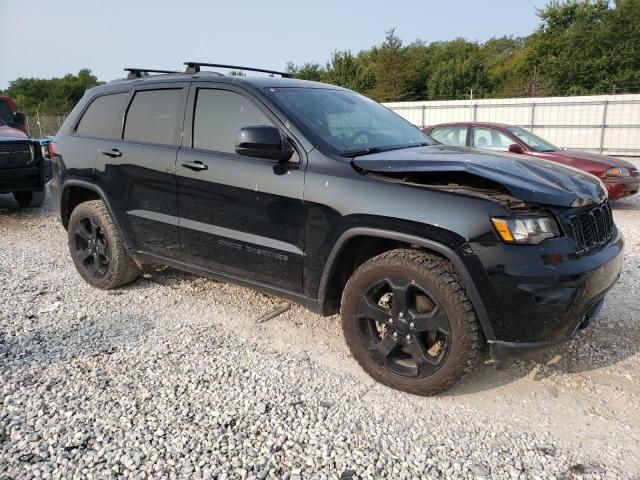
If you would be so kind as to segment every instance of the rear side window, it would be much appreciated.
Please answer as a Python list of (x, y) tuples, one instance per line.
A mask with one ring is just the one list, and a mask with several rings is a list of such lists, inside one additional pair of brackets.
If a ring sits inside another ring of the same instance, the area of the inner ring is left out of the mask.
[(94, 99), (82, 117), (76, 129), (78, 135), (110, 139), (120, 137), (115, 128), (125, 103), (128, 93), (118, 93), (100, 96)]
[(434, 139), (446, 145), (461, 146), (466, 146), (467, 127), (439, 127), (432, 130), (429, 135)]
[(14, 120), (12, 111), (7, 103), (3, 101), (0, 101), (0, 121), (4, 122), (5, 123), (12, 123)]
[(220, 152), (235, 153), (235, 144), (237, 135), (240, 129), (249, 126), (273, 126), (272, 122), (251, 102), (240, 94), (231, 91), (210, 89), (199, 89), (196, 101), (193, 132), (193, 147)]
[(126, 117), (124, 133), (124, 139), (149, 143), (170, 145), (175, 143), (175, 136), (177, 120), (182, 106), (182, 89), (166, 89), (162, 90), (145, 90), (136, 92), (130, 105)]

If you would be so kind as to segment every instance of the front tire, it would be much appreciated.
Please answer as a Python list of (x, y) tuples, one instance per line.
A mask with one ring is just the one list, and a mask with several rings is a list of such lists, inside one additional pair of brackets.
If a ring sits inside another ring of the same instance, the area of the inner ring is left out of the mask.
[(71, 256), (80, 275), (91, 286), (101, 289), (112, 289), (131, 282), (139, 276), (140, 270), (138, 266), (128, 254), (115, 224), (104, 203), (100, 200), (83, 202), (75, 208), (71, 215), (68, 227), (68, 239)]
[(418, 395), (433, 395), (448, 389), (474, 368), (477, 360), (479, 331), (476, 315), (459, 275), (448, 261), (437, 256), (421, 251), (406, 249), (399, 249), (384, 253), (367, 261), (356, 270), (347, 283), (343, 293), (341, 310), (343, 331), (348, 345), (357, 362), (374, 379), (390, 387)]
[(39, 207), (43, 205), (46, 198), (46, 188), (41, 191), (25, 191), (13, 192), (13, 196), (16, 201), (21, 207), (30, 208)]

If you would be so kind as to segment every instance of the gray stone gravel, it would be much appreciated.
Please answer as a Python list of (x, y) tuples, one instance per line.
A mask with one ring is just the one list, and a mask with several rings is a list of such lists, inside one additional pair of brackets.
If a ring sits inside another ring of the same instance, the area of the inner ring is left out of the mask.
[(217, 478), (221, 479), (378, 478), (496, 478), (500, 479), (639, 478), (640, 334), (638, 306), (640, 271), (640, 199), (629, 199), (616, 205), (615, 217), (628, 238), (627, 261), (622, 281), (612, 292), (601, 319), (567, 346), (502, 373), (483, 365), (462, 385), (436, 398), (418, 398), (375, 384), (356, 367), (341, 339), (337, 318), (324, 319), (297, 307), (261, 325), (254, 320), (284, 302), (249, 290), (160, 267), (148, 269), (140, 281), (112, 293), (94, 290), (83, 284), (67, 254), (64, 232), (49, 210), (18, 210), (7, 196), (0, 196), (0, 479), (57, 478)]

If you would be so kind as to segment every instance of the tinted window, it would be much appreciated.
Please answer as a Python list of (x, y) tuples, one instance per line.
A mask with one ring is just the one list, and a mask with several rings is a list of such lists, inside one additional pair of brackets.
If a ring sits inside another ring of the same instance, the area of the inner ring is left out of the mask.
[(312, 142), (337, 154), (347, 156), (374, 149), (389, 150), (433, 143), (431, 139), (413, 125), (398, 115), (374, 101), (354, 92), (334, 89), (312, 88), (270, 88), (265, 91), (288, 115)]
[(182, 89), (167, 89), (165, 90), (153, 90), (137, 91), (128, 110), (125, 124), (124, 139), (159, 144), (174, 144), (175, 138), (176, 124), (182, 105)]
[(76, 131), (79, 135), (103, 138), (120, 138), (119, 134), (114, 132), (119, 116), (122, 111), (128, 93), (118, 93), (98, 97), (94, 99), (82, 117)]
[(230, 153), (235, 153), (235, 145), (237, 134), (241, 128), (249, 126), (258, 126), (262, 125), (273, 126), (272, 122), (251, 102), (241, 95), (230, 91), (210, 89), (199, 89), (197, 97), (194, 119), (193, 138), (193, 147), (197, 148)]
[(474, 128), (473, 133), (473, 144), (476, 148), (493, 150), (508, 151), (508, 146), (515, 142), (510, 137), (494, 129), (488, 128)]
[(435, 128), (430, 132), (430, 136), (436, 140), (446, 145), (462, 146), (466, 146), (467, 127), (455, 126), (457, 127), (441, 127)]
[(6, 123), (10, 123), (14, 122), (13, 113), (9, 107), (8, 104), (3, 101), (0, 101), (0, 121)]

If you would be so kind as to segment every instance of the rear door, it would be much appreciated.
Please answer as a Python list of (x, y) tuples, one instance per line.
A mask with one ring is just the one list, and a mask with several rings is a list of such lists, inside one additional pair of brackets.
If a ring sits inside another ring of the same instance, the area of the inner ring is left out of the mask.
[(179, 152), (176, 170), (182, 251), (186, 261), (198, 266), (261, 283), (296, 291), (301, 289), (304, 236), (303, 185), (304, 174), (300, 157), (297, 152), (284, 170), (276, 161), (241, 156), (235, 153), (235, 142), (238, 131), (243, 127), (261, 125), (273, 125), (286, 132), (279, 120), (260, 101), (244, 90), (227, 85), (213, 88), (211, 83), (192, 84), (188, 106), (184, 146)]
[(135, 250), (171, 257), (179, 254), (178, 218), (175, 173), (175, 164), (182, 132), (188, 83), (152, 84), (131, 91), (122, 122), (119, 127), (120, 136), (118, 140), (100, 142), (98, 160), (96, 164), (96, 176), (98, 183), (106, 192), (114, 207), (120, 214), (122, 226), (129, 234)]

